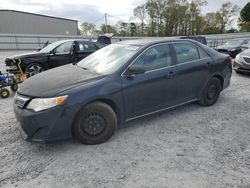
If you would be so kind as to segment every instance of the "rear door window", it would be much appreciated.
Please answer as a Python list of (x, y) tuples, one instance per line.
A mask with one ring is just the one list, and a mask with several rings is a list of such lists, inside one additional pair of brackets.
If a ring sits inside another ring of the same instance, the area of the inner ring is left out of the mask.
[(193, 61), (201, 59), (200, 58), (200, 54), (199, 56), (198, 48), (195, 46), (189, 43), (174, 43), (173, 46), (175, 50), (176, 54), (177, 62), (178, 64), (182, 64), (184, 63)]

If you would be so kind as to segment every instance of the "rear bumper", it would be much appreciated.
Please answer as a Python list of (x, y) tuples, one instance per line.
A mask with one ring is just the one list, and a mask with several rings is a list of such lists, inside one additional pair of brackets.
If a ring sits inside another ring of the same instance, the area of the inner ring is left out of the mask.
[(47, 110), (39, 112), (35, 112), (30, 110), (20, 108), (14, 105), (14, 111), (16, 118), (20, 124), (20, 127), (19, 127), (21, 134), (25, 140), (35, 142), (43, 143), (48, 142), (65, 139), (71, 137), (71, 123), (72, 125), (74, 115), (72, 110), (64, 108), (62, 106)]

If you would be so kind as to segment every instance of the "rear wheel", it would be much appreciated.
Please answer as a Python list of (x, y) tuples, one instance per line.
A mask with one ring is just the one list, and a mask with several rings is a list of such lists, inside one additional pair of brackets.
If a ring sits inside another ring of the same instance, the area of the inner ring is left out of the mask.
[(25, 68), (25, 73), (27, 73), (29, 77), (33, 76), (39, 73), (44, 71), (44, 68), (41, 64), (37, 63), (32, 63)]
[(108, 105), (104, 103), (100, 102), (96, 102), (88, 105), (84, 107), (77, 113), (72, 129), (73, 136), (82, 143), (85, 144), (99, 144), (104, 142), (108, 140), (114, 133), (117, 126), (117, 118), (115, 113), (113, 109)]
[(1, 91), (1, 97), (4, 98), (8, 98), (10, 94), (9, 90), (8, 90), (4, 88), (2, 88)]
[(220, 80), (217, 78), (213, 77), (207, 84), (205, 88), (204, 88), (202, 93), (201, 98), (198, 102), (200, 105), (205, 106), (210, 106), (216, 103), (220, 94), (220, 92), (222, 88)]

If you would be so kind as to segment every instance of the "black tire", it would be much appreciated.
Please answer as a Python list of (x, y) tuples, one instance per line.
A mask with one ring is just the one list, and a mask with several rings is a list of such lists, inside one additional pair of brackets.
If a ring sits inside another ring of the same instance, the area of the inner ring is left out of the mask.
[(215, 104), (219, 97), (222, 87), (221, 83), (219, 79), (215, 77), (213, 77), (207, 84), (203, 90), (201, 96), (200, 100), (198, 102), (200, 105), (205, 106), (210, 106), (214, 104)]
[(30, 77), (33, 76), (39, 73), (44, 71), (45, 70), (43, 66), (39, 63), (32, 63), (30, 64), (25, 68), (25, 72), (29, 78)]
[(13, 92), (16, 92), (18, 89), (18, 85), (16, 84), (12, 84), (11, 87), (10, 87)]
[(1, 97), (4, 98), (8, 98), (10, 94), (9, 90), (8, 90), (4, 88), (2, 88), (1, 91)]
[(104, 142), (111, 138), (115, 131), (117, 126), (117, 118), (115, 113), (113, 109), (108, 105), (104, 103), (100, 102), (94, 102), (80, 109), (75, 118), (72, 129), (72, 133), (75, 138), (82, 143), (91, 145), (95, 144), (99, 144)]

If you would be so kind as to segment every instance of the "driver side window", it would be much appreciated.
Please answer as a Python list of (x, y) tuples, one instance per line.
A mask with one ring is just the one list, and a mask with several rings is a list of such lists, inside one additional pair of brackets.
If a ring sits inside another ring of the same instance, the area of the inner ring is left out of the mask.
[(58, 46), (55, 50), (55, 54), (70, 54), (70, 53), (72, 46), (73, 42), (71, 41), (63, 43), (62, 44)]
[(170, 66), (172, 65), (171, 58), (170, 48), (168, 44), (161, 44), (163, 45), (158, 45), (151, 47), (141, 54), (138, 59), (134, 62), (134, 65), (143, 65), (146, 71), (149, 71), (158, 69)]

